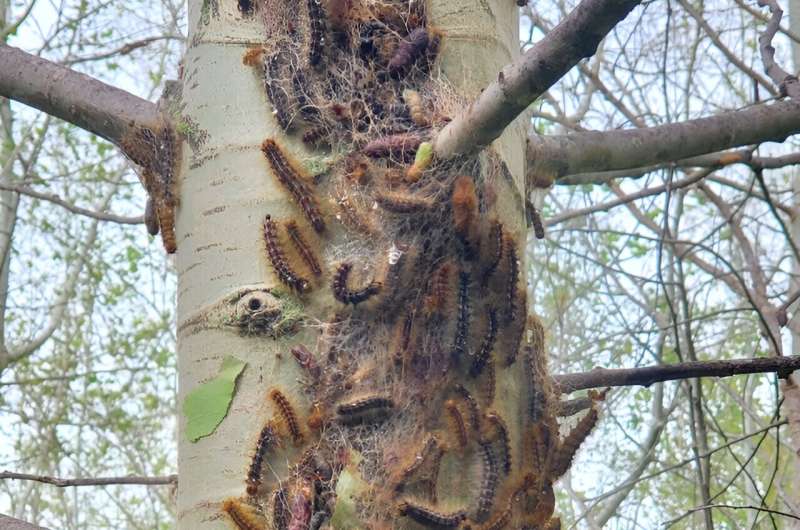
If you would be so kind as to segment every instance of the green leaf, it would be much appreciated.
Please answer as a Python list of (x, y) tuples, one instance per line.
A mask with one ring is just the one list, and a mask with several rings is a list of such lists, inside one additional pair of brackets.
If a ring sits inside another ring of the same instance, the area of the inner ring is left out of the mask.
[(199, 439), (212, 434), (227, 413), (233, 396), (236, 380), (244, 368), (246, 363), (228, 355), (223, 361), (222, 366), (217, 376), (194, 389), (186, 396), (183, 406), (183, 412), (187, 420), (186, 434), (190, 441), (195, 442)]

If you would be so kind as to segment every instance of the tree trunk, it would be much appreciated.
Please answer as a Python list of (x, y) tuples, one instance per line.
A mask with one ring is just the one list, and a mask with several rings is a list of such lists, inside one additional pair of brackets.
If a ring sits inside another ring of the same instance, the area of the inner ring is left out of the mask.
[[(296, 136), (282, 132), (265, 97), (261, 73), (241, 64), (246, 49), (265, 45), (265, 31), (259, 14), (247, 19), (237, 10), (234, 2), (190, 1), (189, 46), (184, 61), (181, 119), (187, 126), (191, 149), (185, 149), (181, 167), (177, 224), (179, 403), (202, 382), (216, 375), (224, 357), (232, 355), (247, 363), (226, 416), (214, 433), (193, 443), (186, 438), (184, 417), (180, 418), (178, 518), (179, 528), (201, 529), (230, 527), (221, 510), (223, 499), (243, 496), (245, 478), (260, 431), (273, 412), (266, 393), (278, 386), (301, 413), (301, 428), (305, 428), (304, 413), (311, 405), (297, 381), (303, 374), (289, 352), (292, 346), (302, 343), (314, 349), (333, 314), (343, 307), (330, 296), (330, 277), (303, 300), (302, 313), (306, 321), (297, 334), (273, 339), (239, 334), (229, 324), (245, 301), (255, 296), (287, 313), (298, 297), (273, 297), (265, 293), (278, 289), (262, 240), (262, 223), (266, 214), (277, 220), (299, 215), (272, 173), (260, 148), (264, 139), (273, 138), (296, 159), (324, 165), (325, 152), (309, 152)], [(459, 94), (473, 96), (519, 51), (517, 6), (506, 0), (478, 1), (430, 1), (427, 23), (442, 35), (437, 65)], [(524, 115), (494, 144), (511, 171), (514, 189), (497, 182), (497, 210), (520, 250), (524, 248), (524, 213), (521, 207), (526, 119)], [(338, 260), (377, 262), (383, 257), (367, 247), (365, 240), (345, 242), (343, 229), (329, 216), (322, 257), (330, 273)], [(506, 418), (516, 418), (521, 405), (519, 383), (521, 361), (511, 370), (498, 370), (498, 394), (495, 406)], [(284, 440), (284, 451), (268, 456), (263, 481), (274, 485), (290, 476), (287, 464), (296, 461), (300, 452)], [(463, 480), (463, 469), (456, 465), (445, 466), (439, 483), (457, 483)], [(517, 446), (521, 437), (516, 421), (510, 422), (512, 442)], [(334, 202), (321, 197), (322, 209), (330, 211)], [(376, 322), (371, 331), (384, 333)], [(441, 395), (435, 395), (430, 403), (441, 402)], [(390, 307), (385, 310), (388, 316), (399, 309)]]

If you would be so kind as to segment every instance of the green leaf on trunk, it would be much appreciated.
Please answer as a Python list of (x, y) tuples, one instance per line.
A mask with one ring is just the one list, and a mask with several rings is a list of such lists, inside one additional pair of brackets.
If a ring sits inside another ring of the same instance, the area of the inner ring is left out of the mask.
[(202, 384), (193, 390), (185, 397), (183, 405), (183, 412), (187, 420), (186, 435), (190, 441), (195, 442), (201, 438), (212, 434), (227, 413), (234, 393), (236, 380), (246, 365), (246, 363), (232, 356), (228, 356), (224, 359), (219, 372), (214, 378)]

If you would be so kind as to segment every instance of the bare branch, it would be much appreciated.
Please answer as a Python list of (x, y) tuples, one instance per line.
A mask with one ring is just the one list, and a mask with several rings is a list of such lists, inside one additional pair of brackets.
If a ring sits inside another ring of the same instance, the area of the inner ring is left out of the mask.
[(724, 377), (743, 374), (777, 372), (781, 378), (800, 368), (800, 355), (779, 357), (687, 362), (670, 365), (654, 366), (626, 369), (614, 369), (596, 368), (589, 372), (556, 375), (552, 376), (562, 392), (571, 392), (582, 389), (621, 386), (648, 386), (659, 381), (678, 380), (700, 377)]
[[(527, 181), (532, 184), (552, 182), (564, 176), (590, 172), (629, 170), (651, 165), (677, 161), (722, 150), (770, 141), (784, 141), (787, 137), (800, 131), (800, 102), (787, 100), (771, 103), (764, 103), (714, 116), (648, 128), (601, 132), (582, 132), (558, 136), (534, 136), (529, 138), (527, 155), (528, 161)], [(714, 157), (720, 165), (747, 162), (751, 157), (735, 152)], [(712, 162), (715, 160), (689, 160), (680, 165), (689, 165), (700, 162)]]
[(112, 485), (172, 485), (177, 484), (178, 475), (156, 476), (152, 477), (148, 476), (94, 477), (96, 478), (76, 478), (70, 479), (46, 476), (42, 475), (35, 475), (5, 471), (0, 473), (0, 480), (22, 480), (39, 482), (53, 485), (59, 487), (103, 486)]
[(501, 70), (496, 81), (487, 86), (467, 110), (442, 129), (435, 140), (434, 151), (438, 157), (446, 159), (461, 154), (469, 153), (489, 144), (501, 135), (504, 129), (535, 100), (562, 77), (582, 59), (592, 56), (601, 40), (639, 4), (641, 0), (583, 0), (575, 9), (541, 40), (518, 59)]
[(118, 145), (125, 135), (142, 127), (157, 128), (161, 121), (155, 104), (83, 74), (27, 53), (11, 46), (0, 45), (0, 95), (20, 102), (57, 117), (102, 137)]
[(768, 6), (772, 15), (764, 31), (759, 37), (759, 47), (765, 70), (774, 83), (780, 87), (782, 93), (794, 98), (800, 96), (800, 84), (797, 77), (786, 72), (775, 60), (775, 49), (772, 45), (772, 41), (780, 26), (780, 22), (782, 18), (783, 12), (776, 0), (757, 0), (760, 7)]

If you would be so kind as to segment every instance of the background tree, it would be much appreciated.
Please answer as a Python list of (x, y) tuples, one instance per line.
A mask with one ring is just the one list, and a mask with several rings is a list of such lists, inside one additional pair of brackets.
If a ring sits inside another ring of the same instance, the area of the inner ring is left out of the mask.
[[(547, 244), (531, 251), (533, 270), (549, 270), (549, 275), (532, 274), (535, 308), (547, 318), (553, 354), (562, 373), (599, 365), (620, 366), (780, 354), (782, 320), (795, 298), (788, 266), (797, 255), (789, 231), (794, 208), (789, 168), (795, 159), (790, 147), (759, 146), (764, 140), (781, 140), (797, 129), (798, 111), (790, 97), (775, 105), (753, 103), (778, 96), (782, 83), (791, 96), (792, 79), (758, 73), (769, 49), (754, 46), (770, 13), (742, 4), (740, 11), (715, 11), (714, 7), (652, 3), (615, 28), (592, 60), (581, 64), (543, 96), (533, 115), (538, 133), (529, 144), (529, 183), (537, 185), (559, 184), (543, 206), (549, 226)], [(604, 453), (588, 452), (565, 483), (564, 510), (572, 508), (579, 523), (598, 527), (613, 519), (617, 527), (670, 519), (684, 515), (689, 507), (718, 506), (713, 510), (697, 510), (676, 525), (710, 525), (712, 514), (731, 526), (787, 525), (797, 507), (791, 476), (793, 440), (780, 432), (777, 402), (783, 396), (762, 377), (675, 384), (612, 393), (602, 435), (627, 457), (612, 461)], [(96, 372), (107, 348), (99, 344), (119, 326), (98, 327), (97, 342), (85, 341), (85, 328), (66, 336), (64, 314), (81, 323), (93, 312), (78, 306), (60, 314), (64, 301), (40, 304), (53, 307), (56, 325), (38, 325), (45, 338), (57, 331), (69, 362), (83, 349), (87, 354), (87, 372)], [(474, 131), (491, 135), (530, 101), (523, 98), (510, 106), (500, 91), (486, 90), (470, 116)], [(544, 36), (573, 6), (541, 3), (522, 11), (530, 42), (559, 43), (561, 34)], [(212, 82), (198, 84), (223, 115), (248, 113), (270, 122), (251, 79), (251, 100), (230, 103)], [(18, 188), (7, 190), (10, 203), (34, 185), (43, 189), (61, 181), (72, 192), (75, 180), (35, 179), (29, 174), (43, 169), (11, 151)], [(621, 134), (613, 129), (656, 126), (739, 108), (720, 120)], [(52, 458), (28, 469), (53, 474), (106, 474), (104, 467), (54, 467)], [(45, 372), (17, 372), (21, 356), (12, 355), (15, 381), (41, 388)], [(445, 137), (439, 152), (467, 147), (482, 138), (461, 135), (463, 144)], [(776, 39), (779, 63), (789, 55), (780, 45), (794, 40), (793, 31), (783, 28)], [(113, 263), (104, 253), (95, 259), (69, 259), (72, 268)], [(245, 76), (236, 50), (225, 56), (232, 75)], [(657, 498), (664, 504), (643, 517), (636, 507)], [(91, 393), (79, 387), (58, 403), (75, 403)], [(224, 121), (225, 133), (240, 142), (248, 128), (237, 129)], [(222, 20), (239, 25), (233, 6), (222, 6)], [(210, 38), (227, 35), (227, 24), (211, 24)], [(42, 366), (56, 365), (53, 351), (40, 354)], [(26, 325), (36, 326), (35, 316), (4, 320)], [(132, 352), (142, 346), (124, 337), (117, 340)], [(141, 391), (123, 387), (118, 394), (137, 399)], [(47, 440), (47, 436), (20, 433), (20, 440)], [(66, 517), (103, 517), (73, 509)], [(696, 465), (690, 457), (719, 448)], [(67, 281), (63, 299), (78, 300)], [(96, 428), (91, 418), (66, 421)], [(626, 477), (608, 485), (594, 477)], [(124, 470), (150, 474), (159, 470), (131, 467)], [(684, 465), (641, 481), (677, 462)], [(76, 237), (60, 238), (74, 251)], [(24, 270), (11, 280), (25, 286)], [(70, 434), (83, 445), (92, 436)], [(717, 153), (730, 147), (746, 147), (745, 151)], [(19, 151), (37, 145), (18, 140)], [(36, 498), (19, 506), (44, 506)], [(472, 30), (451, 35), (456, 43)], [(587, 129), (608, 130), (600, 134), (581, 134)], [(47, 417), (42, 428), (60, 425)], [(214, 60), (208, 48), (195, 52)], [(576, 132), (568, 138), (556, 136), (566, 130)], [(138, 261), (137, 253), (126, 252), (128, 260)], [(615, 7), (595, 4), (607, 14)], [(695, 488), (674, 487), (688, 480)], [(49, 224), (33, 232), (40, 238)], [(564, 72), (550, 71), (553, 82)], [(34, 304), (29, 315), (43, 314)], [(83, 196), (67, 195), (69, 204)], [(487, 61), (495, 70), (502, 61)], [(17, 252), (30, 255), (23, 243)], [(459, 119), (448, 131), (458, 131)]]

